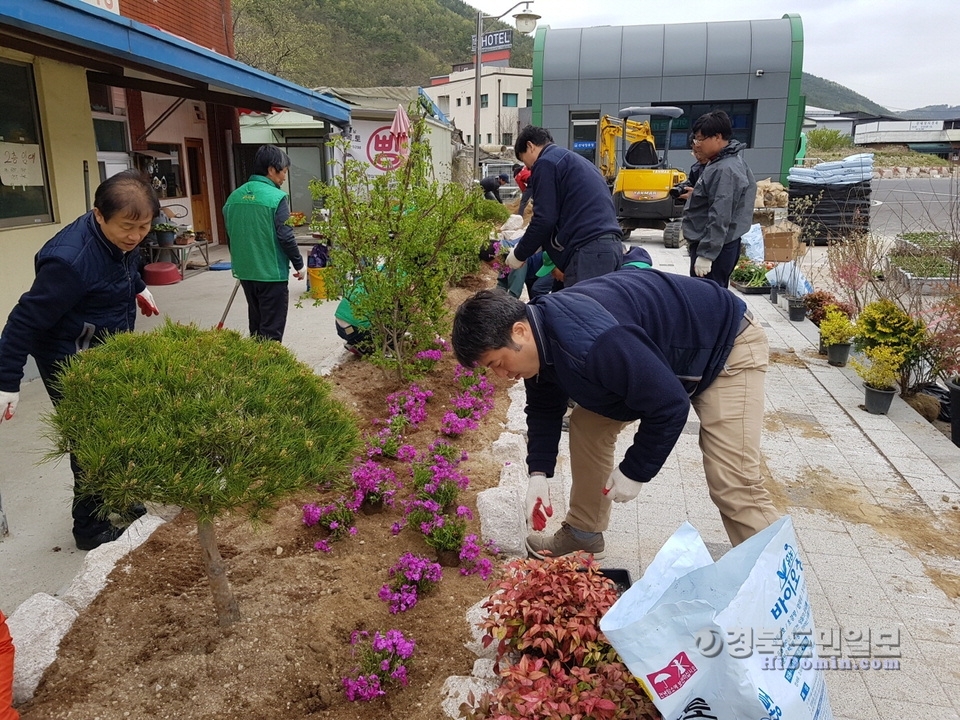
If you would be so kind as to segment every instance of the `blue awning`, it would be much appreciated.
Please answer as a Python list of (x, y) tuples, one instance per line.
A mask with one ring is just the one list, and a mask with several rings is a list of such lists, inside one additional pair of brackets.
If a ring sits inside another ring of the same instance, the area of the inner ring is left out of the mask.
[(343, 126), (350, 121), (349, 105), (249, 66), (172, 34), (103, 10), (79, 0), (0, 0), (0, 30), (7, 26), (41, 38), (56, 41), (55, 52), (87, 51), (108, 57), (119, 66), (133, 65), (137, 70), (156, 71), (164, 81), (175, 80), (192, 89), (202, 86), (221, 102), (228, 98), (236, 107), (244, 107), (243, 100), (249, 98), (305, 113)]

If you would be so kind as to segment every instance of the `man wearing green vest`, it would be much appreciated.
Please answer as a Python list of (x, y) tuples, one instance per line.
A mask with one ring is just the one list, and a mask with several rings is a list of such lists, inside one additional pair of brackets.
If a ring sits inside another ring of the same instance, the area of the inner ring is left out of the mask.
[(290, 160), (284, 152), (273, 146), (263, 145), (258, 149), (254, 161), (253, 176), (229, 196), (223, 210), (231, 256), (232, 275), (241, 282), (247, 302), (250, 334), (255, 338), (281, 341), (285, 327), (289, 300), (288, 279), (290, 263), (294, 269), (294, 277), (301, 281), (305, 276), (304, 262), (295, 240), (292, 228), (285, 224), (291, 213), (286, 193), (280, 188), (287, 176)]

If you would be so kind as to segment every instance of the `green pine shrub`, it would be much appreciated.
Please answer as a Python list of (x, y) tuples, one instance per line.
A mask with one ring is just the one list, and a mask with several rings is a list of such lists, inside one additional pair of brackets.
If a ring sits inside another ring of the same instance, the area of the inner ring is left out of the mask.
[(69, 358), (57, 380), (63, 397), (47, 420), (58, 453), (73, 452), (85, 474), (79, 491), (102, 496), (108, 511), (141, 501), (180, 506), (195, 514), (221, 625), (239, 619), (239, 612), (222, 567), (214, 531), (213, 519), (231, 511), (258, 520), (288, 495), (306, 487), (340, 481), (360, 443), (355, 417), (330, 394), (329, 384), (279, 343), (259, 342), (227, 330), (205, 330), (170, 322), (149, 333), (116, 333), (103, 344)]

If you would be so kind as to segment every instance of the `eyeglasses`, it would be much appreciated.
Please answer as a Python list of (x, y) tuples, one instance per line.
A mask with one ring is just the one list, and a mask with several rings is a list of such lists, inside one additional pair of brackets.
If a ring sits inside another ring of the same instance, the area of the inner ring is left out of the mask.
[(706, 138), (697, 138), (695, 137), (691, 139), (691, 145), (693, 146), (697, 146), (701, 144)]

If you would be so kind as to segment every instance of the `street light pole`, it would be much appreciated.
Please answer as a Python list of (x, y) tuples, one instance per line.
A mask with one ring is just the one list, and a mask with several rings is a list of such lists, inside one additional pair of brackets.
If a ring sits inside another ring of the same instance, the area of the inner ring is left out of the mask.
[(474, 117), (473, 140), (473, 158), (474, 180), (480, 180), (479, 152), (480, 138), (480, 105), (482, 70), (482, 48), (483, 22), (488, 19), (499, 20), (521, 5), (525, 6), (523, 11), (513, 16), (516, 21), (517, 30), (524, 35), (535, 31), (536, 23), (540, 16), (529, 12), (529, 6), (534, 0), (522, 0), (498, 16), (484, 15), (483, 11), (478, 11), (477, 20), (475, 67)]

